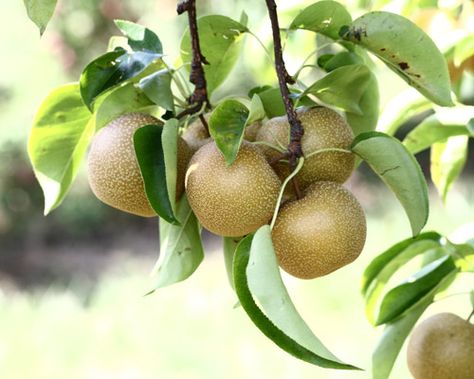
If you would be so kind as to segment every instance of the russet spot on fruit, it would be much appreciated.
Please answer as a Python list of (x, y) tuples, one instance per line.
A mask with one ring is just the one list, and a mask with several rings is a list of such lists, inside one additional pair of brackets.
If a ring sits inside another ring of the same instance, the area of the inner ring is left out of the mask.
[(224, 236), (241, 236), (253, 232), (266, 223), (271, 219), (277, 200), (281, 183), (277, 176), (271, 168), (260, 151), (248, 142), (243, 141), (235, 161), (231, 165), (227, 165), (222, 154), (214, 142), (206, 144), (196, 152), (190, 161), (186, 175), (186, 191), (190, 205), (202, 225), (213, 233)]
[[(331, 109), (323, 107), (316, 107), (312, 108), (299, 108), (297, 113), (304, 129), (304, 134), (302, 138), (302, 149), (306, 159), (304, 165), (296, 177), (302, 189), (317, 181), (331, 181), (343, 183), (348, 179), (354, 169), (355, 159), (354, 154), (342, 152), (325, 152), (310, 156), (314, 151), (329, 148), (336, 148), (349, 149), (353, 139), (353, 132), (343, 117)], [(289, 141), (290, 127), (286, 116), (273, 118), (266, 122), (257, 135), (257, 141), (263, 141), (275, 146), (282, 145), (286, 147)], [(279, 163), (273, 167), (281, 179), (287, 177), (290, 171), (287, 164)], [(259, 145), (269, 161), (277, 157), (280, 152), (265, 145)]]
[(365, 243), (366, 233), (366, 222), (364, 213), (357, 199), (347, 190), (339, 184), (334, 182), (318, 182), (311, 185), (306, 191), (302, 199), (289, 202), (283, 205), (278, 214), (272, 233), (273, 242), (280, 266), (291, 275), (303, 279), (311, 279), (328, 274), (355, 260), (360, 254)]
[[(140, 113), (131, 113), (120, 116), (104, 127), (94, 136), (88, 158), (88, 176), (91, 189), (98, 199), (107, 204), (122, 211), (145, 217), (152, 217), (157, 215), (150, 205), (145, 193), (144, 184), (136, 158), (133, 141), (133, 134), (140, 127), (151, 124), (162, 124), (159, 120), (149, 115)], [(176, 195), (177, 199), (183, 194), (185, 170), (191, 155), (191, 151), (185, 142), (180, 138), (178, 142), (178, 158)]]
[(407, 361), (409, 369), (415, 379), (474, 379), (474, 325), (456, 315), (449, 313), (440, 313), (425, 320), (415, 328), (409, 340), (407, 351)]

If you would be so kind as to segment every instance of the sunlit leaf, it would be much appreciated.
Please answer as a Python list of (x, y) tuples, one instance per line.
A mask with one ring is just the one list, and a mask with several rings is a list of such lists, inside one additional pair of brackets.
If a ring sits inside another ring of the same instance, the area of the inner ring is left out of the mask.
[(441, 197), (445, 199), (452, 185), (458, 177), (464, 167), (467, 158), (468, 136), (464, 136), (459, 136), (451, 137), (444, 141), (433, 144), (431, 150), (431, 165), (430, 170), (432, 180), (436, 187)]
[(43, 190), (45, 201), (44, 213), (47, 214), (62, 202), (77, 174), (79, 168), (95, 129), (94, 121), (91, 114), (84, 104), (81, 97), (78, 84), (68, 84), (53, 90), (44, 100), (36, 114), (30, 134), (28, 144), (28, 153), (36, 176)]
[(422, 229), (426, 223), (429, 211), (428, 196), (427, 185), (419, 165), (411, 153), (396, 139), (380, 132), (367, 132), (359, 135), (354, 141), (352, 145), (352, 151), (369, 164), (369, 165), (395, 194), (404, 208), (410, 221), (413, 235), (417, 235)]
[(381, 59), (385, 64), (402, 78), (410, 85), (415, 88), (432, 101), (443, 106), (449, 106), (453, 105), (450, 92), (451, 88), (447, 64), (445, 58), (428, 35), (411, 21), (397, 14), (381, 11), (374, 11), (363, 15), (354, 21), (343, 33), (344, 38), (365, 48)]
[(54, 13), (55, 8), (56, 6), (57, 0), (23, 0), (25, 6), (27, 11), (28, 17), (36, 24), (39, 29), (41, 35), (45, 32), (46, 27)]
[(178, 203), (176, 215), (180, 225), (173, 225), (168, 223), (164, 220), (160, 218), (160, 256), (154, 269), (152, 277), (153, 287), (149, 293), (153, 292), (157, 289), (185, 280), (194, 273), (204, 258), (204, 253), (201, 240), (200, 227), (196, 217), (189, 206), (186, 196), (183, 196)]
[(128, 39), (128, 43), (131, 48), (135, 51), (142, 51), (155, 53), (159, 54), (163, 53), (162, 45), (160, 40), (156, 34), (147, 28), (143, 26), (129, 21), (123, 20), (115, 20), (116, 25)]
[(138, 87), (145, 93), (148, 98), (156, 104), (167, 110), (174, 111), (174, 101), (173, 94), (171, 90), (171, 82), (172, 78), (170, 73), (167, 69), (163, 69), (141, 79), (139, 83), (138, 82)]
[[(241, 240), (236, 251), (233, 264), (234, 268), (233, 273), (236, 293), (243, 308), (256, 326), (270, 339), (281, 348), (290, 354), (302, 360), (321, 367), (343, 369), (356, 369), (355, 367), (341, 362), (330, 353), (313, 334), (297, 313), (291, 301), (281, 280), (278, 267), (271, 243), (270, 226), (264, 226), (256, 233), (257, 242), (253, 243), (254, 236), (250, 235)], [(258, 295), (258, 302), (264, 301), (263, 312), (256, 303), (249, 287), (251, 282)], [(273, 309), (279, 300), (281, 311)], [(267, 297), (268, 291), (271, 291), (273, 299)], [(290, 319), (284, 319), (281, 313), (285, 313)], [(261, 274), (259, 282), (257, 281), (259, 273)], [(272, 314), (265, 314), (268, 310)], [(290, 320), (296, 323), (292, 325)]]
[(304, 29), (320, 33), (326, 36), (337, 40), (339, 37), (339, 31), (342, 26), (349, 25), (352, 21), (351, 16), (344, 6), (335, 1), (325, 0), (323, 1), (319, 1), (309, 6), (302, 10), (290, 25), (290, 29)]

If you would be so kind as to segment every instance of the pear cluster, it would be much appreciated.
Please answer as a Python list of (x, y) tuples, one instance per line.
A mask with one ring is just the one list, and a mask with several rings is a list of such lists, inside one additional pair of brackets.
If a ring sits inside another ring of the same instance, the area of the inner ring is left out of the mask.
[[(343, 117), (333, 110), (323, 107), (301, 108), (297, 112), (305, 131), (301, 144), (306, 161), (296, 177), (304, 196), (298, 199), (292, 191), (287, 191), (286, 200), (279, 210), (272, 233), (273, 244), (281, 267), (295, 277), (309, 279), (325, 275), (351, 262), (358, 257), (365, 243), (366, 227), (364, 212), (355, 197), (342, 186), (354, 169), (355, 158), (348, 149), (353, 139), (352, 131)], [(232, 237), (241, 237), (254, 232), (271, 220), (276, 208), (283, 180), (291, 173), (286, 161), (274, 162), (282, 147), (286, 147), (289, 143), (290, 127), (286, 117), (275, 117), (263, 123), (257, 122), (246, 127), (244, 138), (234, 162), (229, 165), (199, 118), (189, 125), (178, 140), (178, 158), (176, 190), (176, 199), (180, 198), (185, 190), (190, 205), (202, 226), (215, 234)], [(118, 118), (100, 130), (94, 138), (88, 160), (90, 185), (96, 196), (105, 203), (126, 212), (147, 217), (156, 215), (148, 201), (133, 145), (133, 134), (139, 127), (149, 124), (163, 125), (160, 121), (149, 115), (138, 113), (129, 113)]]

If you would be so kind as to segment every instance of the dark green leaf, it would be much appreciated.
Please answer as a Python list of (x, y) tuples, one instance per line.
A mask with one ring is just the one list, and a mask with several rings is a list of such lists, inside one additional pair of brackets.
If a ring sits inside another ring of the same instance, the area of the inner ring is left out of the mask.
[(328, 72), (332, 71), (337, 68), (349, 65), (362, 64), (364, 63), (363, 59), (358, 55), (352, 52), (348, 51), (344, 51), (334, 55), (330, 54), (318, 58), (318, 65), (326, 71)]
[(396, 14), (382, 11), (374, 11), (357, 18), (344, 33), (344, 38), (364, 47), (378, 57), (391, 69), (430, 100), (442, 106), (449, 106), (453, 105), (450, 92), (451, 88), (446, 60), (434, 43), (426, 33), (409, 20)]
[(138, 88), (133, 84), (131, 83), (112, 90), (97, 102), (95, 114), (96, 114), (96, 129), (98, 130), (116, 118), (123, 114), (131, 112), (137, 112), (147, 110), (154, 107), (154, 105), (146, 95)]
[(174, 101), (173, 94), (171, 90), (171, 75), (169, 71), (163, 69), (141, 79), (138, 85), (147, 96), (151, 100), (156, 104), (167, 110), (174, 111)]
[[(435, 232), (426, 232), (414, 237), (406, 239), (394, 245), (379, 255), (374, 259), (371, 262), (365, 269), (362, 281), (361, 288), (362, 293), (365, 295), (372, 282), (386, 267), (389, 263), (401, 254), (409, 247), (420, 241), (431, 241), (435, 242), (432, 246), (428, 246), (428, 248), (440, 246), (441, 235)], [(395, 269), (401, 266), (398, 264)]]
[(427, 185), (419, 165), (411, 153), (396, 139), (380, 132), (367, 132), (359, 135), (354, 141), (352, 145), (352, 151), (368, 163), (371, 168), (377, 173), (384, 182), (395, 194), (404, 208), (409, 218), (413, 234), (416, 235), (420, 232), (426, 223), (429, 211), (428, 196)]
[(431, 152), (431, 165), (430, 170), (432, 180), (436, 187), (441, 197), (445, 200), (449, 190), (454, 182), (458, 177), (465, 165), (468, 151), (468, 136), (461, 136), (452, 137), (442, 142), (437, 142), (432, 145)]
[(154, 71), (158, 68), (162, 67), (162, 63), (159, 59), (162, 55), (145, 52), (126, 53), (123, 49), (119, 48), (115, 51), (111, 52), (105, 54), (88, 64), (82, 73), (80, 78), (81, 92), (84, 102), (90, 110), (92, 109), (93, 103), (96, 98), (103, 93), (113, 87), (130, 80), (137, 81), (142, 77), (147, 75), (148, 71)]
[(279, 88), (269, 88), (257, 93), (261, 100), (266, 114), (268, 118), (278, 117), (286, 114), (285, 108)]
[(304, 94), (313, 94), (325, 103), (335, 106), (347, 111), (361, 115), (362, 111), (359, 104), (364, 93), (368, 85), (371, 74), (370, 70), (363, 64), (345, 66), (335, 69), (322, 78), (317, 81), (305, 90)]
[(224, 156), (226, 162), (229, 166), (233, 163), (238, 153), (243, 137), (245, 127), (249, 112), (246, 106), (237, 100), (229, 99), (219, 104), (213, 112), (209, 120), (209, 131), (217, 146)]
[(93, 101), (97, 95), (117, 84), (122, 75), (117, 64), (117, 58), (118, 58), (126, 53), (125, 49), (118, 48), (116, 51), (108, 52), (89, 63), (82, 72), (80, 80), (81, 90), (81, 95), (86, 105), (91, 109)]
[(157, 214), (169, 223), (180, 223), (175, 217), (169, 197), (166, 179), (165, 159), (161, 140), (162, 136), (163, 127), (159, 125), (148, 125), (140, 128), (134, 133), (134, 145), (138, 163), (143, 177), (146, 194), (150, 204)]
[(406, 311), (414, 306), (420, 301), (446, 277), (457, 270), (454, 262), (450, 255), (442, 257), (435, 261), (425, 266), (419, 271), (408, 279), (403, 283), (397, 286), (388, 292), (382, 301), (379, 314), (376, 323), (377, 326), (391, 321), (403, 314)]
[(36, 24), (39, 29), (41, 35), (43, 34), (48, 23), (53, 15), (56, 6), (57, 0), (23, 0), (25, 6), (27, 11), (28, 17)]
[[(321, 367), (343, 369), (357, 369), (353, 366), (344, 364), (337, 360), (332, 358), (332, 354), (325, 352), (316, 353), (310, 350), (311, 349), (302, 345), (294, 339), (286, 334), (267, 317), (257, 305), (254, 300), (250, 291), (247, 278), (247, 272), (253, 236), (250, 235), (241, 240), (236, 250), (233, 265), (233, 270), (234, 282), (237, 295), (242, 306), (252, 321), (265, 335), (286, 352), (302, 360)], [(278, 274), (278, 266), (273, 266), (273, 271)], [(268, 235), (268, 231), (264, 231)]]
[(335, 40), (339, 39), (339, 31), (342, 26), (348, 25), (353, 21), (350, 15), (343, 5), (335, 1), (326, 0), (324, 1), (319, 1), (303, 9), (299, 15), (294, 20), (290, 26), (290, 29), (304, 29), (320, 33)]
[(116, 25), (128, 39), (128, 43), (131, 48), (135, 51), (139, 51), (150, 52), (159, 54), (163, 53), (162, 45), (160, 40), (156, 34), (147, 28), (143, 26), (129, 21), (121, 20), (115, 20)]
[(236, 249), (237, 246), (240, 240), (234, 237), (223, 237), (223, 248), (225, 264), (226, 270), (230, 285), (234, 290), (233, 269), (233, 261)]
[[(237, 61), (239, 55), (241, 35), (248, 30), (244, 25), (227, 17), (219, 15), (210, 15), (198, 18), (198, 26), (201, 48), (203, 54), (209, 64), (204, 67), (207, 83), (208, 92), (211, 93), (225, 80)], [(191, 43), (190, 42), (189, 29), (187, 29), (181, 42), (181, 57), (184, 64), (189, 66), (192, 59)]]
[(457, 274), (454, 270), (452, 273), (448, 275), (434, 288), (411, 309), (403, 316), (387, 324), (379, 341), (372, 355), (372, 379), (388, 379), (397, 357), (405, 341), (416, 322), (426, 309), (433, 302), (434, 296), (448, 286)]
[(28, 153), (36, 176), (43, 190), (45, 201), (44, 213), (47, 214), (61, 203), (75, 178), (90, 141), (94, 133), (95, 127), (91, 114), (85, 106), (81, 98), (78, 84), (69, 84), (58, 88), (51, 92), (42, 103), (34, 119), (28, 142)]
[(403, 142), (405, 146), (411, 153), (415, 154), (428, 148), (435, 143), (445, 140), (449, 137), (463, 135), (468, 135), (469, 133), (467, 129), (464, 125), (443, 125), (435, 115), (432, 115), (424, 120), (406, 136)]
[(196, 270), (204, 258), (204, 254), (201, 240), (200, 227), (196, 217), (189, 206), (186, 196), (183, 196), (177, 205), (177, 209), (176, 216), (180, 224), (179, 226), (167, 223), (164, 219), (160, 219), (160, 255), (154, 270), (152, 279), (154, 283), (152, 289), (149, 293), (153, 292), (157, 289), (185, 280)]

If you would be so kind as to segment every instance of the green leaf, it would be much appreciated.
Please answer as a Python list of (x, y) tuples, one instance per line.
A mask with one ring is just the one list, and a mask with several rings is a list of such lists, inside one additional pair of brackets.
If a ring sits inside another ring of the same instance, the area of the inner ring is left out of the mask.
[(467, 157), (468, 147), (468, 136), (454, 136), (442, 142), (438, 142), (432, 145), (431, 152), (431, 166), (430, 170), (432, 180), (443, 200), (445, 200), (448, 192), (454, 182), (458, 177), (465, 165)]
[(129, 21), (121, 20), (115, 20), (115, 24), (128, 39), (128, 43), (131, 48), (135, 51), (139, 51), (150, 52), (159, 54), (163, 53), (162, 45), (160, 40), (156, 34), (147, 28), (143, 26)]
[(204, 258), (204, 253), (201, 240), (200, 227), (196, 217), (192, 211), (185, 195), (178, 201), (176, 216), (180, 224), (179, 226), (167, 223), (164, 219), (160, 219), (160, 255), (152, 276), (153, 285), (151, 293), (160, 288), (185, 280), (194, 273)]
[[(204, 69), (207, 82), (207, 91), (211, 93), (222, 84), (234, 66), (238, 59), (239, 55), (241, 35), (248, 30), (244, 25), (227, 17), (219, 15), (211, 15), (198, 18), (198, 27), (201, 50), (209, 65), (205, 65)], [(181, 41), (181, 56), (183, 63), (189, 67), (192, 60), (192, 53), (189, 33), (189, 29), (187, 29)]]
[(249, 111), (245, 105), (238, 101), (233, 99), (227, 99), (218, 105), (213, 112), (209, 120), (209, 131), (217, 146), (224, 156), (227, 165), (231, 165), (234, 161), (238, 153), (243, 138), (244, 130), (249, 113)]
[(378, 83), (374, 74), (370, 71), (370, 77), (366, 88), (360, 100), (359, 105), (362, 114), (360, 115), (356, 113), (346, 112), (346, 118), (353, 131), (355, 137), (362, 133), (375, 130), (378, 122), (380, 100)]
[(336, 40), (339, 39), (339, 31), (342, 26), (349, 25), (352, 21), (351, 16), (343, 5), (335, 1), (330, 1), (326, 0), (317, 2), (303, 9), (290, 25), (290, 29), (303, 29), (313, 31), (319, 33)]
[(235, 289), (234, 285), (233, 272), (233, 262), (236, 249), (237, 246), (240, 241), (238, 238), (232, 237), (223, 237), (223, 248), (225, 264), (227, 276), (230, 284), (233, 289)]
[(162, 67), (161, 55), (143, 52), (126, 53), (123, 49), (119, 48), (115, 51), (109, 52), (89, 63), (83, 71), (80, 78), (81, 92), (84, 102), (88, 108), (92, 110), (94, 100), (100, 95), (106, 91), (122, 83), (138, 81), (142, 77), (147, 75), (149, 70), (154, 72), (157, 68)]
[(44, 213), (47, 214), (59, 205), (64, 198), (77, 174), (81, 162), (85, 154), (90, 141), (94, 133), (95, 127), (91, 114), (85, 106), (81, 98), (78, 83), (61, 86), (52, 91), (44, 100), (35, 116), (29, 138), (28, 147), (28, 153), (36, 176), (43, 190), (45, 201)]
[(441, 248), (438, 241), (428, 240), (420, 240), (408, 246), (397, 254), (380, 272), (373, 280), (365, 295), (366, 304), (365, 311), (368, 321), (375, 325), (380, 313), (380, 307), (385, 293), (387, 293), (387, 284), (396, 271), (398, 270), (408, 262), (417, 256), (423, 254), (424, 259), (422, 265), (425, 265), (443, 256), (447, 255), (446, 249)]
[(165, 69), (163, 69), (152, 74), (146, 77), (142, 78), (138, 84), (139, 88), (146, 94), (149, 99), (159, 106), (167, 110), (174, 111), (174, 101), (173, 94), (171, 90), (171, 75), (169, 71)]
[(261, 98), (256, 94), (252, 96), (249, 112), (249, 114), (246, 122), (247, 126), (257, 121), (259, 121), (265, 118), (266, 116), (265, 110)]
[(169, 201), (172, 206), (173, 212), (175, 212), (177, 175), (178, 165), (178, 149), (179, 127), (179, 121), (176, 119), (168, 119), (164, 125), (161, 137), (161, 142), (165, 166), (166, 184)]
[(131, 112), (136, 112), (148, 110), (154, 106), (153, 102), (138, 88), (133, 84), (131, 83), (117, 88), (106, 94), (96, 105), (95, 117), (96, 121), (96, 129), (98, 130), (116, 118), (123, 114)]
[(418, 92), (411, 88), (401, 92), (401, 93), (390, 101), (384, 108), (384, 110), (380, 116), (377, 128), (378, 131), (383, 132), (389, 135), (394, 135), (399, 128), (406, 122), (416, 115), (417, 115), (430, 109), (432, 105), (429, 101)]
[(57, 0), (23, 0), (25, 6), (27, 11), (28, 16), (36, 25), (39, 29), (41, 35), (45, 32), (46, 27), (54, 13), (55, 8), (56, 6)]
[(425, 266), (415, 274), (408, 278), (401, 284), (397, 286), (388, 292), (383, 299), (380, 307), (380, 311), (375, 325), (380, 325), (389, 322), (403, 314), (407, 310), (414, 306), (422, 299), (447, 276), (457, 269), (453, 260), (450, 255), (446, 255)]
[(454, 54), (453, 61), (456, 67), (458, 67), (466, 60), (474, 55), (474, 39), (471, 33), (466, 35), (466, 36), (456, 43), (454, 50)]
[(435, 143), (445, 140), (449, 137), (461, 135), (467, 135), (470, 133), (464, 125), (443, 125), (439, 120), (436, 115), (432, 115), (424, 120), (406, 136), (403, 142), (404, 146), (412, 153), (415, 154), (428, 148)]
[(355, 20), (343, 34), (343, 38), (360, 45), (374, 54), (409, 84), (429, 99), (437, 104), (444, 106), (449, 106), (453, 105), (450, 92), (451, 88), (447, 64), (445, 58), (428, 35), (411, 21), (399, 15), (382, 11), (375, 11), (366, 14)]
[[(293, 305), (282, 283), (278, 267), (271, 243), (270, 229), (268, 225), (260, 228), (255, 237), (257, 242), (253, 243), (253, 234), (243, 238), (236, 249), (233, 265), (234, 282), (237, 295), (243, 308), (256, 326), (272, 341), (288, 353), (304, 361), (321, 367), (343, 369), (357, 369), (356, 367), (342, 363), (329, 352), (312, 333), (302, 319), (297, 315)], [(259, 294), (258, 302), (264, 300), (264, 306), (271, 311), (272, 315), (266, 315), (255, 302), (249, 287), (250, 281)], [(272, 303), (276, 304), (279, 300), (283, 312), (288, 312), (287, 315), (298, 324), (293, 325), (273, 312)], [(269, 275), (260, 279), (260, 288), (256, 281), (259, 270), (262, 275)], [(282, 319), (283, 325), (276, 324), (269, 318), (273, 317), (278, 323)], [(264, 294), (271, 290), (270, 299)], [(257, 260), (259, 254), (263, 255)]]
[(413, 327), (429, 305), (433, 302), (434, 296), (448, 286), (452, 281), (456, 275), (456, 271), (453, 271), (444, 278), (441, 282), (419, 301), (417, 305), (410, 309), (406, 314), (390, 323), (387, 323), (382, 335), (372, 355), (372, 379), (388, 379), (397, 357), (405, 341)]
[(146, 125), (136, 130), (134, 134), (134, 145), (138, 163), (143, 177), (146, 195), (152, 207), (158, 215), (168, 222), (174, 224), (179, 223), (174, 214), (168, 191), (166, 176), (165, 160), (162, 142), (162, 135), (163, 127), (159, 125)]
[(266, 114), (268, 118), (278, 117), (286, 114), (285, 106), (282, 99), (281, 93), (279, 88), (269, 88), (257, 93), (261, 100)]
[[(433, 243), (427, 246), (425, 245), (427, 249), (434, 247), (440, 246), (441, 235), (435, 232), (426, 232), (414, 237), (406, 239), (392, 246), (372, 260), (370, 264), (366, 268), (364, 272), (361, 287), (362, 294), (366, 295), (368, 289), (376, 278), (384, 271), (386, 274), (383, 281), (387, 282), (393, 272), (406, 262), (413, 257), (412, 254), (406, 255), (405, 251), (410, 247), (410, 249), (416, 245), (419, 241), (432, 241)], [(391, 262), (404, 253), (407, 259), (399, 260), (394, 266)], [(392, 268), (388, 266), (392, 264)], [(420, 251), (423, 252), (424, 248)], [(387, 273), (391, 273), (388, 276)]]
[(332, 71), (325, 76), (314, 83), (305, 90), (302, 94), (313, 94), (325, 103), (335, 106), (347, 111), (361, 115), (362, 111), (359, 105), (362, 97), (369, 83), (371, 73), (367, 66), (360, 64), (340, 67)]
[(404, 208), (410, 221), (413, 235), (417, 235), (422, 229), (426, 223), (428, 217), (429, 209), (427, 185), (419, 165), (411, 153), (396, 139), (380, 132), (367, 132), (359, 135), (353, 142), (352, 147), (352, 151), (369, 164), (369, 165), (395, 194)]

